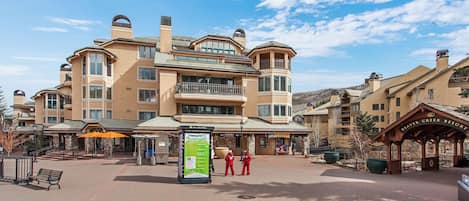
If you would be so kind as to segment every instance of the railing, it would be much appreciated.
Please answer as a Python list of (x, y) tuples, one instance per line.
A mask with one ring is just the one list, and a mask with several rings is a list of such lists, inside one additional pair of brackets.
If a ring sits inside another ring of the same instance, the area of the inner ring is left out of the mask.
[(469, 82), (469, 76), (452, 76), (451, 78), (450, 76), (449, 83), (458, 83), (465, 82)]
[(176, 86), (176, 93), (181, 94), (181, 93), (198, 94), (220, 95), (237, 96), (244, 96), (244, 89), (242, 86), (236, 85), (217, 84), (207, 83), (185, 82), (181, 82), (183, 83), (177, 83)]

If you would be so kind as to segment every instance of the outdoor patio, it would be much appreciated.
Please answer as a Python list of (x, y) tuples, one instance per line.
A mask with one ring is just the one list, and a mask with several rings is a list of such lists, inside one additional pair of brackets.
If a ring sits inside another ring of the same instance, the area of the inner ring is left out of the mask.
[[(457, 200), (456, 180), (463, 171), (468, 173), (469, 169), (445, 168), (438, 172), (413, 172), (400, 175), (379, 175), (364, 173), (323, 164), (315, 164), (299, 156), (258, 156), (253, 160), (251, 176), (224, 177), (224, 161), (219, 159), (215, 161), (216, 172), (213, 176), (213, 184), (186, 185), (178, 184), (176, 179), (177, 167), (174, 162), (167, 165), (147, 166), (135, 166), (135, 160), (128, 158), (81, 160), (58, 161), (40, 160), (35, 164), (35, 172), (40, 168), (60, 169), (64, 171), (62, 182), (62, 190), (46, 190), (47, 185), (36, 186), (37, 184), (18, 186), (7, 183), (0, 183), (0, 190), (1, 200), (47, 201), (60, 200), (80, 201), (97, 200), (186, 200), (242, 200), (237, 196), (253, 196), (255, 200), (400, 200)], [(241, 170), (241, 162), (235, 161), (235, 171), (239, 174)]]

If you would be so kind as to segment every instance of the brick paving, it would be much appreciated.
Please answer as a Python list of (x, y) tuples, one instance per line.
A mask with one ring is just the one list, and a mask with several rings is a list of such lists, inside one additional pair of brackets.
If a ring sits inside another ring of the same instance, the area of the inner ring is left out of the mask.
[[(92, 201), (175, 200), (179, 201), (218, 200), (245, 200), (237, 197), (242, 195), (257, 197), (249, 200), (340, 200), (379, 200), (383, 201), (398, 200), (430, 200), (434, 201), (451, 200), (457, 200), (457, 191), (456, 180), (462, 172), (469, 172), (469, 169), (444, 169), (439, 172), (414, 172), (401, 175), (377, 175), (357, 172), (328, 165), (311, 163), (308, 159), (292, 156), (258, 156), (253, 161), (251, 176), (223, 176), (224, 170), (223, 160), (215, 160), (216, 171), (214, 175), (212, 184), (200, 184), (186, 185), (178, 184), (176, 179), (177, 171), (176, 164), (153, 166), (135, 166), (134, 161), (129, 159), (120, 159), (108, 160), (102, 159), (88, 160), (54, 161), (41, 160), (34, 165), (36, 171), (41, 167), (64, 170), (64, 175), (62, 181), (62, 190), (45, 191), (46, 185), (28, 185), (18, 186), (6, 183), (0, 183), (0, 201)], [(235, 171), (239, 174), (242, 166), (240, 162), (235, 162)]]

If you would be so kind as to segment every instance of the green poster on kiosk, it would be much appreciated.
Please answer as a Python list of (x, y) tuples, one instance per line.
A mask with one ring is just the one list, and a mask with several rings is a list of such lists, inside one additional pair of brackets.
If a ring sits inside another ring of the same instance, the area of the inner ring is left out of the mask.
[(184, 156), (184, 178), (209, 178), (210, 158), (210, 133), (185, 133)]

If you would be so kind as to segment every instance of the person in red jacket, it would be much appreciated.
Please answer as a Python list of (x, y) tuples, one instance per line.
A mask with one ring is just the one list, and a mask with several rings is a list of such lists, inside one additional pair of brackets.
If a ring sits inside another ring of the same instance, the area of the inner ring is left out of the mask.
[(228, 168), (232, 169), (231, 170), (232, 176), (234, 176), (234, 156), (232, 151), (230, 150), (225, 157), (226, 166), (225, 171), (225, 176), (229, 175), (228, 174)]
[(243, 159), (243, 166), (242, 175), (246, 175), (245, 174), (247, 168), (247, 175), (250, 175), (250, 166), (251, 156), (249, 154), (246, 150), (244, 150)]

